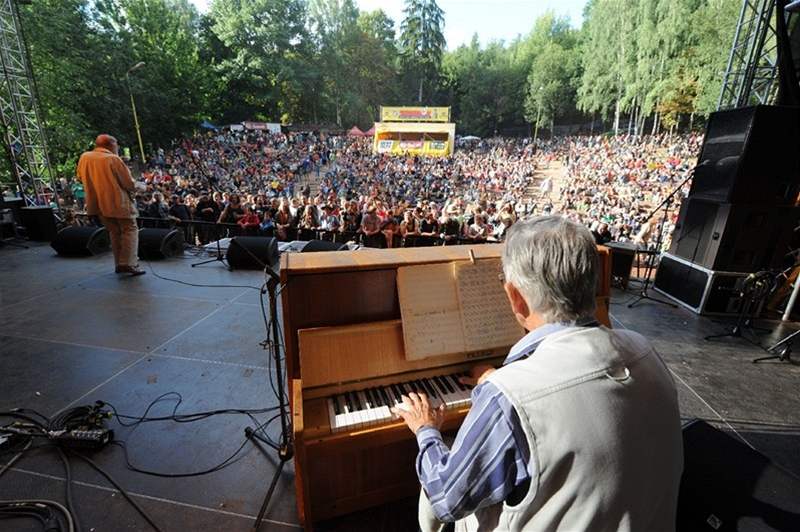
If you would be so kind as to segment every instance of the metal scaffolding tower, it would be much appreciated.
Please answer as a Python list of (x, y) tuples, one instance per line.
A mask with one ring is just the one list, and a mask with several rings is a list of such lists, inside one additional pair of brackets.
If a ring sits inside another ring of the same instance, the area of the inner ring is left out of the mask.
[(775, 21), (775, 0), (744, 0), (736, 29), (717, 109), (727, 109), (756, 104), (767, 104), (774, 100), (777, 90), (777, 35)]
[(0, 118), (9, 162), (20, 192), (28, 205), (46, 204), (55, 199), (56, 190), (49, 158), (44, 129), (37, 101), (36, 88), (27, 47), (21, 25), (17, 0), (0, 0), (0, 65), (4, 74), (0, 78)]

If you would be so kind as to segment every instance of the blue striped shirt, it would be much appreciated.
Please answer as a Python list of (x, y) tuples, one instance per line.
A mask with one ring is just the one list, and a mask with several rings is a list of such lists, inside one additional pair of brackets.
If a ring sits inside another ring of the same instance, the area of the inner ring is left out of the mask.
[[(439, 431), (431, 426), (421, 427), (416, 434), (419, 450), (416, 466), (420, 481), (438, 518), (445, 522), (455, 521), (473, 513), (478, 509), (507, 500), (514, 490), (529, 483), (532, 477), (529, 446), (516, 411), (504, 394), (490, 382), (484, 382), (473, 389), (471, 396), (472, 405), (458, 433), (451, 449), (445, 444)], [(547, 324), (530, 332), (511, 348), (504, 365), (531, 355), (546, 336), (567, 327), (563, 324)]]

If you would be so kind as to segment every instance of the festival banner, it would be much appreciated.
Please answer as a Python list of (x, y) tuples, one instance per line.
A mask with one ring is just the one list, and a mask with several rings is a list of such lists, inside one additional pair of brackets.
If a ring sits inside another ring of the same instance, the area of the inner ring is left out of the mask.
[(394, 146), (395, 142), (392, 140), (380, 140), (378, 142), (377, 149), (378, 153), (392, 153), (394, 150)]
[(449, 122), (450, 118), (450, 107), (381, 107), (381, 121), (386, 122)]

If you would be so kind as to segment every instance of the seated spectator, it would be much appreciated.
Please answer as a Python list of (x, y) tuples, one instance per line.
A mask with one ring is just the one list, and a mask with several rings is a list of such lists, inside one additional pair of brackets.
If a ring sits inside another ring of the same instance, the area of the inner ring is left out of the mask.
[(604, 245), (612, 240), (612, 236), (607, 223), (599, 223), (596, 228), (591, 232), (595, 240), (598, 245)]
[(276, 226), (270, 209), (266, 209), (263, 214), (262, 220), (259, 226), (260, 233), (266, 236), (274, 236)]
[(468, 228), (466, 235), (468, 239), (476, 241), (485, 241), (490, 236), (492, 228), (486, 223), (484, 215), (480, 214), (474, 217), (474, 221)]
[(320, 230), (328, 232), (335, 232), (339, 230), (340, 226), (340, 222), (338, 217), (334, 213), (334, 206), (326, 204), (322, 207), (323, 215), (319, 226)]
[(243, 215), (237, 220), (237, 224), (242, 228), (243, 234), (256, 234), (261, 222), (259, 216), (253, 211), (251, 206), (248, 204), (243, 207)]

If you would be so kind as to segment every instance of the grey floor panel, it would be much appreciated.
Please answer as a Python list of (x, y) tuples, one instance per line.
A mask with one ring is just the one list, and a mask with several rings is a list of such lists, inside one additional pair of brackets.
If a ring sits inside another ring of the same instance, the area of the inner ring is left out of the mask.
[(106, 347), (143, 351), (154, 349), (218, 309), (221, 303), (195, 300), (183, 300), (172, 297), (138, 293), (136, 287), (141, 278), (126, 278), (123, 282), (129, 283), (131, 290), (127, 293), (88, 289), (74, 286), (59, 291), (45, 300), (39, 299), (22, 303), (12, 309), (4, 308), (0, 317), (0, 331), (22, 336)]
[(0, 336), (0, 371), (2, 386), (0, 397), (0, 410), (21, 407), (33, 408), (46, 415), (52, 415), (94, 387), (102, 383), (140, 358), (141, 353), (68, 345), (42, 341)]
[[(118, 439), (125, 441), (131, 462), (140, 468), (165, 473), (187, 473), (205, 470), (224, 461), (244, 443), (244, 450), (237, 461), (219, 471), (194, 478), (163, 478), (140, 474), (126, 469), (122, 449), (112, 445), (92, 457), (115, 476), (126, 479), (126, 487), (139, 493), (176, 500), (186, 503), (250, 514), (256, 514), (276, 466), (276, 453), (270, 450), (267, 456), (245, 439), (244, 429), (254, 423), (244, 415), (220, 415), (192, 423), (156, 422), (142, 424), (134, 429), (112, 424)], [(86, 398), (86, 405), (98, 400), (110, 403), (122, 414), (141, 416), (151, 401), (168, 391), (181, 393), (183, 401), (177, 413), (188, 413), (227, 408), (248, 409), (273, 407), (278, 403), (266, 379), (266, 372), (220, 365), (153, 357), (134, 366)], [(269, 513), (270, 518), (293, 523), (297, 522), (293, 486), (293, 468), (290, 463), (284, 471)], [(60, 475), (61, 465), (52, 453), (37, 451), (36, 455), (26, 458), (21, 467), (52, 475)], [(158, 403), (150, 412), (149, 416), (169, 416), (177, 403), (172, 396)], [(76, 479), (91, 482), (99, 481), (93, 471), (78, 465), (73, 473)], [(273, 422), (269, 433), (277, 440), (279, 424)], [(271, 412), (256, 416), (261, 423), (273, 416)]]
[(156, 354), (169, 355), (248, 365), (266, 368), (268, 364), (268, 352), (261, 347), (260, 341), (266, 338), (266, 329), (261, 309), (252, 305), (233, 304), (188, 330), (159, 349)]
[[(136, 279), (135, 291), (141, 293), (189, 299), (196, 299), (218, 301), (229, 301), (243, 294), (248, 288), (242, 288), (249, 286), (256, 288), (260, 287), (260, 278), (252, 272), (229, 271), (225, 268), (214, 265), (192, 268), (191, 264), (194, 260), (187, 258), (175, 258), (170, 260), (143, 262), (139, 266), (147, 272), (144, 276)], [(128, 293), (130, 287), (129, 278), (122, 276), (106, 276), (79, 283), (82, 287)], [(257, 290), (248, 289), (256, 294)], [(187, 284), (182, 284), (174, 281), (180, 281)]]
[[(242, 532), (251, 530), (254, 521), (250, 516), (222, 508), (205, 508), (178, 504), (145, 496), (133, 495), (134, 499), (157, 525), (165, 532), (207, 531), (212, 532)], [(151, 530), (148, 524), (120, 494), (103, 481), (95, 486), (73, 483), (73, 493), (75, 508), (80, 520), (81, 529), (85, 531), (104, 532), (144, 531)], [(48, 478), (21, 471), (11, 470), (5, 474), (0, 485), (0, 499), (23, 498), (63, 501), (65, 490), (63, 478)], [(4, 530), (17, 532), (40, 531), (42, 527), (30, 521), (4, 521)], [(270, 521), (263, 524), (260, 530), (280, 532), (299, 530), (296, 526)], [(136, 491), (130, 490), (122, 481), (122, 487), (131, 493)]]

